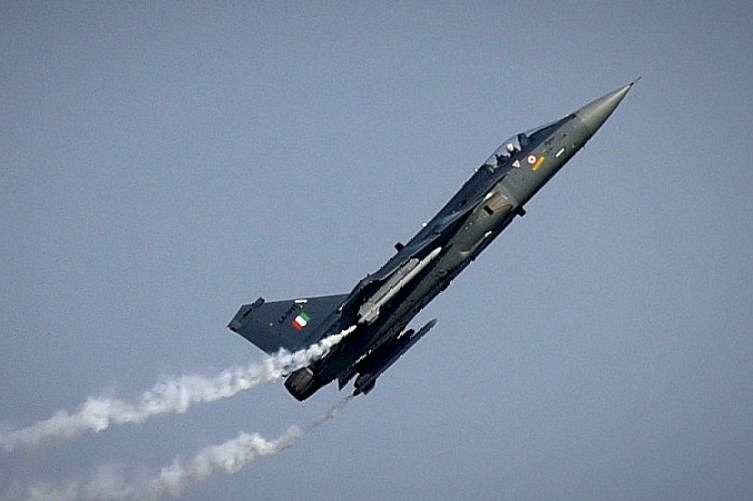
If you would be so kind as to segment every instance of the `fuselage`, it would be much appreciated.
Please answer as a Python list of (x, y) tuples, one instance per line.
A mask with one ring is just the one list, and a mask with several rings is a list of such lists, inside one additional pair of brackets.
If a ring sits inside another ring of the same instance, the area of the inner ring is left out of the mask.
[(562, 119), (526, 133), (520, 133), (503, 143), (431, 220), (406, 245), (396, 244), (397, 253), (378, 270), (358, 283), (326, 330), (336, 332), (348, 325), (356, 325), (356, 329), (323, 358), (310, 365), (300, 377), (311, 379), (311, 387), (304, 391), (294, 381), (285, 384), (296, 398), (307, 396), (337, 378), (341, 387), (359, 371), (372, 353), (377, 354), (385, 343), (393, 343), (415, 315), (433, 299), (517, 217), (525, 214), (524, 206), (564, 165), (583, 146), (617, 106), (632, 85), (632, 83), (592, 102)]

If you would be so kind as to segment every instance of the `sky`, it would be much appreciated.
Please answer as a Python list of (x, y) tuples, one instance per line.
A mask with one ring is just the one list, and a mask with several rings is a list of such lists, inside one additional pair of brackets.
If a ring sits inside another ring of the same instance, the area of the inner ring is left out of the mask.
[[(518, 219), (412, 323), (439, 319), (435, 328), (380, 378), (373, 392), (348, 403), (332, 384), (301, 404), (287, 393), (279, 380), (146, 419), (0, 451), (0, 498), (130, 495), (170, 464), (191, 468), (191, 458), (223, 453), (212, 446), (236, 439), (260, 444), (255, 459), (191, 474), (180, 499), (686, 499), (753, 499), (753, 177), (749, 157), (753, 127), (753, 2), (657, 2), (318, 2), (126, 3), (121, 2), (0, 2), (0, 437), (64, 412), (75, 414), (90, 397), (135, 403), (156, 384), (189, 375), (215, 377), (228, 368), (260, 366), (266, 355), (225, 327), (240, 305), (262, 296), (269, 300), (345, 292), (393, 255), (393, 242), (409, 240), (506, 137), (558, 118), (611, 90), (642, 76), (604, 127), (527, 206), (527, 216)], [(87, 491), (97, 481), (111, 490)]]

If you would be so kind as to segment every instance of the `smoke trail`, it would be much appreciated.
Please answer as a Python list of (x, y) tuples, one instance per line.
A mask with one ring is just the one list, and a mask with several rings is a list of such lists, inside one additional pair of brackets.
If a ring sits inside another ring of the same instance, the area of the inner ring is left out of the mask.
[(101, 468), (86, 482), (70, 481), (59, 487), (54, 487), (47, 484), (37, 484), (24, 489), (16, 487), (15, 492), (10, 493), (14, 499), (25, 497), (30, 500), (57, 500), (148, 499), (158, 499), (168, 496), (177, 497), (191, 486), (207, 480), (214, 475), (220, 473), (228, 475), (236, 473), (250, 463), (258, 459), (271, 457), (294, 445), (308, 433), (324, 423), (332, 419), (353, 399), (351, 395), (341, 400), (326, 413), (315, 420), (303, 426), (292, 426), (281, 435), (273, 439), (267, 439), (257, 433), (242, 432), (235, 438), (220, 444), (209, 446), (199, 450), (192, 458), (186, 460), (178, 456), (168, 465), (161, 468), (157, 474), (152, 477), (134, 481), (127, 479), (122, 468), (110, 465)]
[(149, 494), (158, 497), (165, 493), (177, 496), (189, 486), (206, 480), (216, 473), (234, 474), (249, 463), (259, 458), (273, 456), (290, 447), (303, 438), (305, 434), (335, 417), (353, 397), (349, 396), (341, 400), (326, 413), (304, 427), (292, 426), (276, 439), (270, 441), (257, 434), (242, 433), (237, 437), (222, 444), (204, 448), (190, 460), (186, 462), (177, 457), (170, 466), (163, 467), (158, 475), (149, 484)]
[(322, 357), (356, 327), (352, 326), (336, 334), (331, 335), (305, 349), (292, 353), (281, 350), (277, 355), (267, 358), (260, 363), (252, 363), (245, 367), (233, 367), (224, 370), (214, 377), (195, 375), (181, 375), (164, 378), (140, 396), (135, 404), (113, 398), (99, 397), (89, 397), (74, 414), (64, 410), (57, 411), (49, 418), (23, 428), (0, 430), (0, 448), (8, 452), (21, 448), (31, 448), (51, 439), (68, 439), (88, 431), (102, 432), (113, 424), (142, 423), (152, 416), (170, 413), (182, 413), (195, 404), (227, 398), (261, 384), (273, 382), (285, 374), (302, 367)]

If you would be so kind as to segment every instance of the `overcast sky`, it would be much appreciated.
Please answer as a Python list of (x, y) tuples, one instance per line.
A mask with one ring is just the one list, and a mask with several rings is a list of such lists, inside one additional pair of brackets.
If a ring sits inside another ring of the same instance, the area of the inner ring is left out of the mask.
[[(182, 491), (184, 499), (641, 499), (753, 499), (753, 170), (750, 159), (753, 133), (753, 2), (642, 2), (418, 3), (159, 3), (1, 2), (0, 17), (0, 420), (7, 431), (27, 427), (64, 409), (75, 413), (89, 396), (110, 396), (133, 402), (164, 375), (216, 374), (224, 368), (263, 360), (263, 353), (225, 327), (240, 305), (262, 295), (268, 299), (346, 292), (393, 254), (392, 243), (409, 239), (506, 137), (565, 115), (592, 99), (643, 76), (591, 142), (528, 205), (526, 218), (519, 219), (413, 322), (438, 318), (437, 326), (379, 380), (375, 390), (277, 456), (255, 460), (230, 476), (220, 472)], [(270, 439), (314, 420), (344, 396), (331, 384), (303, 404), (293, 400), (278, 381), (173, 414), (10, 452), (0, 450), (0, 497), (16, 497), (32, 486), (85, 484), (106, 464), (130, 480), (154, 475), (177, 455), (189, 459), (202, 448), (254, 431)]]

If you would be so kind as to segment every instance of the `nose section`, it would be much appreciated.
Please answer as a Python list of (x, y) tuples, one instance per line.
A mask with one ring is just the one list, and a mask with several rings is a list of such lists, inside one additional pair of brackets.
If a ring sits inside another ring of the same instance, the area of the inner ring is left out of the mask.
[(575, 112), (576, 116), (580, 119), (592, 136), (614, 111), (627, 93), (636, 82), (632, 82), (626, 85), (592, 101)]

